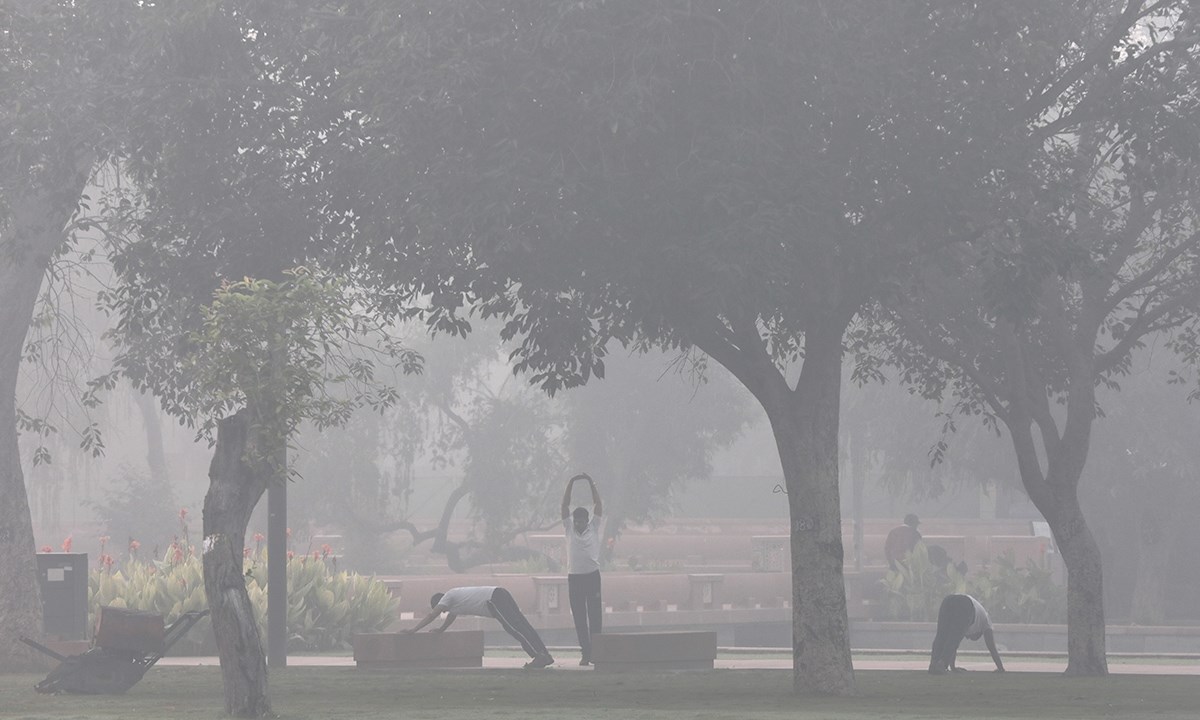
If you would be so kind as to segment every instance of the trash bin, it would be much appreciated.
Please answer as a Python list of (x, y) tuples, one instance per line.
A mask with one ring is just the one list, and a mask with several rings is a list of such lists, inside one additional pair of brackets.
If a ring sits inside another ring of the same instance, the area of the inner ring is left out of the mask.
[(43, 631), (47, 637), (62, 640), (87, 640), (88, 557), (86, 553), (37, 553), (39, 581), (43, 604)]

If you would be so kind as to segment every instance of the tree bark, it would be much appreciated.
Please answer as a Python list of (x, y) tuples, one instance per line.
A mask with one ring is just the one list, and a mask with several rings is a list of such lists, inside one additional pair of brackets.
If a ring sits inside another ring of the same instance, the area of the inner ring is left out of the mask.
[(1069, 676), (1102, 676), (1108, 674), (1106, 651), (1106, 629), (1103, 602), (1102, 564), (1098, 545), (1087, 525), (1077, 498), (1073, 495), (1069, 498), (1059, 498), (1055, 508), (1043, 510), (1062, 555), (1067, 571), (1067, 586), (1068, 664), (1065, 674)]
[(796, 691), (850, 696), (855, 690), (843, 569), (844, 553), (841, 537), (841, 514), (839, 494), (839, 409), (841, 382), (841, 333), (807, 334), (805, 361), (794, 396), (767, 403), (767, 410), (779, 451), (788, 495), (791, 543), (793, 622), (793, 686)]
[(0, 672), (36, 671), (42, 667), (32, 650), (15, 640), (21, 636), (41, 637), (42, 607), (35, 556), (36, 549), (29, 503), (19, 452), (15, 401), (21, 354), (33, 307), (42, 280), (44, 265), (34, 268), (36, 262), (18, 263), (0, 259), (0, 300), (5, 308), (0, 314), (0, 545), (5, 549), (0, 555), (0, 577), (5, 578), (0, 596)]
[(0, 672), (38, 671), (45, 667), (41, 657), (22, 643), (15, 642), (19, 636), (40, 637), (42, 633), (42, 607), (35, 554), (36, 549), (27, 490), (21, 465), (16, 418), (16, 390), (23, 350), (37, 297), (53, 252), (63, 240), (62, 229), (66, 222), (59, 205), (49, 196), (38, 198), (14, 198), (14, 215), (2, 229), (4, 233), (0, 247), (0, 343), (0, 546), (5, 550), (0, 555), (0, 634)]
[(252, 459), (260, 456), (249, 412), (244, 410), (218, 422), (217, 444), (210, 468), (210, 486), (205, 498), (203, 512), (204, 553), (203, 560), (205, 589), (211, 613), (223, 680), (226, 712), (235, 717), (263, 717), (271, 715), (268, 693), (268, 677), (265, 652), (245, 584), (243, 562), (246, 529), (253, 509), (264, 493), (271, 474), (263, 464)]
[(839, 490), (839, 442), (842, 336), (853, 313), (835, 308), (810, 324), (804, 334), (803, 365), (794, 390), (767, 350), (754, 314), (734, 311), (713, 327), (691, 327), (691, 341), (734, 375), (755, 396), (767, 414), (778, 449), (788, 495), (792, 565), (793, 683), (795, 691), (846, 696), (856, 692), (849, 642), (849, 627), (844, 579)]

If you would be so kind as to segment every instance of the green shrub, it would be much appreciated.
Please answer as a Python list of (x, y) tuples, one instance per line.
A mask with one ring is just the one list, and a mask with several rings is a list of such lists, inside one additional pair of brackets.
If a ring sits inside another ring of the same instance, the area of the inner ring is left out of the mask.
[(971, 579), (968, 592), (983, 604), (994, 622), (1028, 623), (1035, 624), (1062, 623), (1066, 621), (1066, 589), (1053, 581), (1051, 570), (1029, 560), (1024, 568), (1017, 568), (1014, 553), (1009, 550), (986, 568), (987, 572)]
[(912, 551), (906, 554), (895, 570), (890, 570), (881, 581), (886, 589), (885, 610), (888, 619), (919, 621), (935, 621), (941, 602), (947, 595), (966, 592), (966, 580), (953, 565), (949, 565), (943, 570), (933, 565), (929, 558), (927, 547), (924, 542), (918, 542)]
[(1023, 568), (1017, 568), (1014, 554), (1010, 550), (968, 580), (951, 564), (944, 571), (931, 563), (925, 543), (919, 542), (896, 570), (889, 571), (882, 582), (886, 591), (885, 614), (888, 619), (936, 622), (941, 601), (948, 595), (966, 593), (975, 597), (986, 608), (993, 622), (1042, 624), (1066, 622), (1066, 593), (1063, 587), (1054, 582), (1050, 570), (1031, 561)]
[[(290, 648), (323, 651), (348, 647), (353, 634), (382, 631), (395, 619), (398, 603), (390, 594), (385, 584), (373, 578), (336, 570), (334, 561), (320, 554), (290, 557), (287, 564), (288, 584), (287, 632)], [(161, 614), (169, 624), (183, 613), (207, 608), (201, 559), (189, 547), (176, 543), (171, 546), (163, 559), (150, 562), (130, 558), (120, 569), (102, 566), (91, 573), (89, 580), (89, 610), (94, 624), (100, 606), (107, 605)], [(247, 556), (246, 585), (261, 634), (265, 637), (267, 594), (265, 551)], [(211, 624), (206, 617), (182, 639), (180, 649), (196, 651), (211, 648)]]

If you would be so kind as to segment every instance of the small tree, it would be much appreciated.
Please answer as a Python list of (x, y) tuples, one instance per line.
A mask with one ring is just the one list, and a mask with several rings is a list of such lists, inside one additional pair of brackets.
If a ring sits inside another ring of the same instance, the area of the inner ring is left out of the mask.
[[(166, 409), (216, 445), (203, 512), (203, 556), (205, 589), (211, 609), (225, 687), (225, 710), (237, 717), (258, 717), (270, 714), (265, 657), (244, 583), (243, 551), (250, 514), (270, 483), (287, 482), (286, 447), (301, 422), (309, 421), (320, 427), (341, 424), (358, 407), (385, 408), (395, 400), (395, 390), (376, 381), (373, 355), (354, 350), (380, 351), (397, 361), (406, 373), (419, 371), (420, 357), (386, 339), (378, 346), (366, 346), (361, 339), (383, 328), (341, 281), (298, 269), (281, 282), (251, 279), (222, 283), (193, 331), (175, 335), (167, 324), (156, 325), (160, 333), (130, 334), (131, 323), (122, 323), (114, 334), (122, 350), (117, 366), (141, 388), (152, 390)], [(125, 289), (114, 296), (114, 303), (126, 312), (139, 306)]]

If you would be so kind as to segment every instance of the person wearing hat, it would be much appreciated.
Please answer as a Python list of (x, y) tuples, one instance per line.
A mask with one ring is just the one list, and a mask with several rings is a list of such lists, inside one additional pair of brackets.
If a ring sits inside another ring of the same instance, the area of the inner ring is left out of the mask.
[(884, 554), (890, 568), (895, 571), (906, 554), (912, 551), (922, 538), (921, 533), (917, 530), (919, 519), (916, 514), (910, 513), (904, 517), (904, 524), (891, 530), (885, 540)]
[[(602, 628), (603, 610), (601, 602), (601, 586), (600, 563), (602, 502), (595, 483), (587, 473), (581, 473), (571, 478), (566, 487), (561, 508), (568, 555), (568, 580), (569, 602), (582, 654), (580, 666), (591, 665), (591, 636), (600, 633)], [(590, 517), (587, 508), (578, 507), (571, 511), (570, 504), (573, 485), (578, 480), (586, 480), (590, 487), (593, 503), (593, 511)]]

